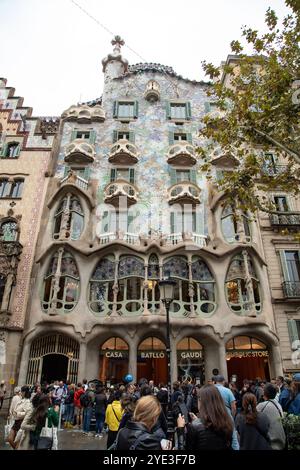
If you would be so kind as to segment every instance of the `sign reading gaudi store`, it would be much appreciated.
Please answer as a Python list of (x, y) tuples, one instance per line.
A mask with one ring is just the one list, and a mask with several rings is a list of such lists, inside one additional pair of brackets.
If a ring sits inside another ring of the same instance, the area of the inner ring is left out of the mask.
[(145, 359), (162, 359), (166, 357), (166, 353), (163, 351), (139, 351), (138, 354), (138, 358), (142, 360)]
[(227, 359), (236, 358), (242, 358), (261, 357), (267, 357), (270, 355), (269, 354), (268, 350), (252, 350), (248, 351), (242, 350), (241, 351), (237, 350), (232, 350), (234, 351), (227, 351), (226, 353), (226, 357)]
[(107, 358), (117, 358), (119, 359), (128, 358), (128, 351), (120, 351), (113, 350), (109, 351), (101, 351), (101, 355), (103, 355)]
[(202, 350), (197, 350), (199, 351), (193, 350), (191, 351), (177, 351), (177, 357), (179, 360), (182, 359), (201, 359), (202, 357)]

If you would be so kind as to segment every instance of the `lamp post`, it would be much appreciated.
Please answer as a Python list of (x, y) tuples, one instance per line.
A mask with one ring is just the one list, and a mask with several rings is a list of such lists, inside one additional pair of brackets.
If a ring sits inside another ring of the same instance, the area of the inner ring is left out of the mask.
[(176, 285), (176, 281), (169, 279), (171, 278), (167, 278), (159, 282), (160, 294), (160, 298), (165, 308), (166, 312), (166, 343), (167, 361), (168, 383), (168, 434), (174, 434), (174, 426), (172, 417), (171, 400), (171, 354), (170, 331), (170, 323), (169, 312), (170, 306), (174, 299), (174, 289)]

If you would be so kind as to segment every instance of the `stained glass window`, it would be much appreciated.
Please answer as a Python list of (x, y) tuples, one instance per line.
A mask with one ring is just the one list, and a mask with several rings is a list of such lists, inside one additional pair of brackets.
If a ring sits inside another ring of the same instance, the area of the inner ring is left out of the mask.
[(62, 230), (64, 230), (64, 236), (73, 240), (78, 240), (80, 237), (84, 227), (84, 215), (79, 199), (75, 197), (70, 197), (66, 196), (60, 203), (54, 217), (54, 225), (53, 238), (59, 238)]
[(188, 264), (185, 258), (183, 257), (176, 256), (171, 258), (163, 264), (163, 277), (179, 278), (184, 279), (188, 279), (189, 277)]
[(139, 258), (132, 256), (121, 257), (119, 264), (119, 270), (118, 277), (120, 278), (127, 277), (131, 276), (144, 277), (144, 261)]
[(230, 306), (233, 311), (240, 314), (247, 314), (253, 306), (257, 311), (260, 311), (261, 307), (259, 283), (252, 260), (247, 252), (246, 258), (241, 252), (232, 259), (230, 264), (226, 278), (226, 285), (227, 299)]
[(0, 237), (2, 241), (6, 241), (7, 242), (12, 241), (16, 241), (17, 239), (17, 223), (13, 221), (7, 221), (1, 224)]
[[(79, 296), (79, 285), (80, 285), (78, 268), (75, 260), (71, 253), (65, 250), (62, 255), (57, 252), (53, 256), (50, 261), (49, 266), (44, 281), (44, 288), (42, 304), (44, 310), (46, 311), (54, 309), (57, 313), (67, 312), (73, 309), (77, 304)], [(58, 269), (59, 265), (60, 260), (60, 269)]]

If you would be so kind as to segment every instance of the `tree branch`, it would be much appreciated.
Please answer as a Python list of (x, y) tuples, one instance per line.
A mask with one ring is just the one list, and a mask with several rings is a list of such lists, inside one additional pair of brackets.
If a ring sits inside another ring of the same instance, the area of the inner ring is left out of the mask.
[(294, 151), (290, 149), (273, 138), (266, 133), (256, 128), (253, 128), (254, 131), (259, 135), (265, 138), (276, 146), (290, 155), (300, 164), (300, 153)]

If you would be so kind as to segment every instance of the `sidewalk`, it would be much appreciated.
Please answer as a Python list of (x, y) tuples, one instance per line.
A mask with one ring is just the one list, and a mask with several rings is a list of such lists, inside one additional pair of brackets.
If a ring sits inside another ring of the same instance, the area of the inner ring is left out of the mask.
[[(93, 437), (89, 437), (85, 435), (83, 435), (81, 431), (77, 430), (63, 430), (58, 432), (58, 446), (59, 450), (106, 450), (107, 435), (105, 433), (103, 439), (95, 438), (93, 432)], [(0, 416), (0, 451), (7, 450), (12, 450), (10, 446), (4, 442), (4, 426), (6, 423), (5, 417), (2, 413)]]

